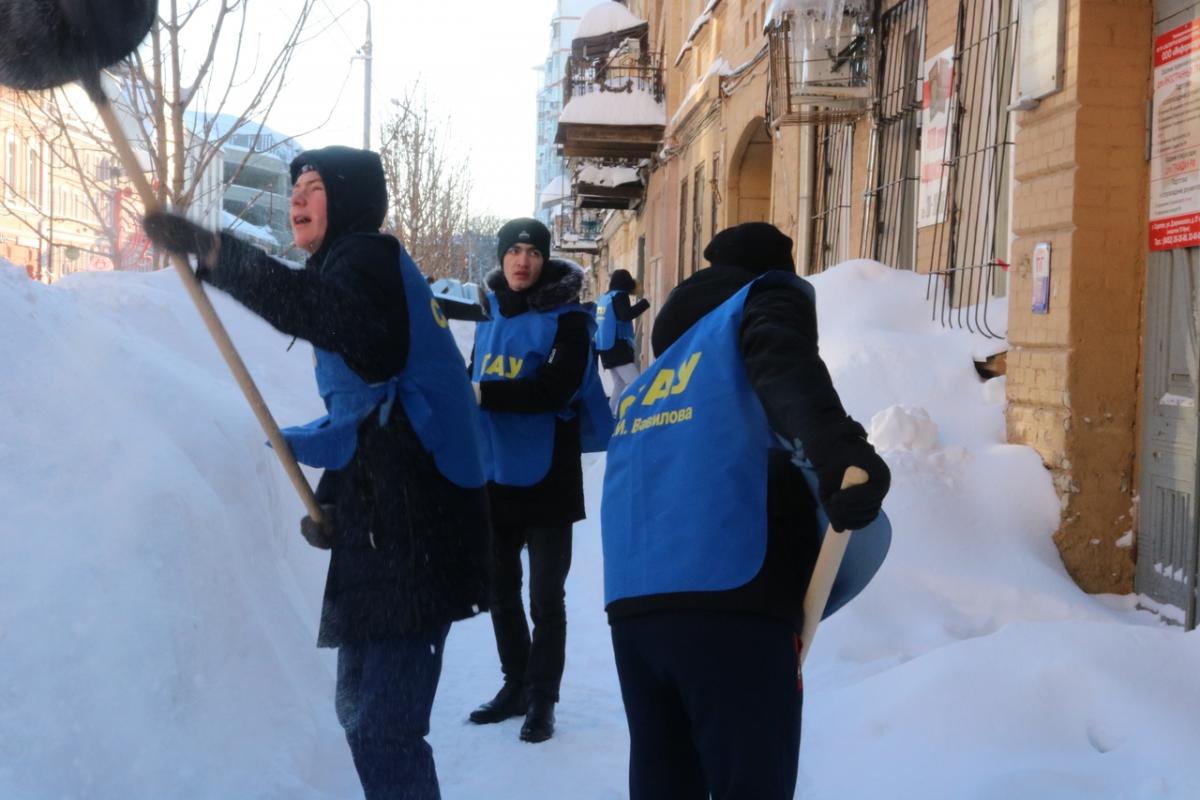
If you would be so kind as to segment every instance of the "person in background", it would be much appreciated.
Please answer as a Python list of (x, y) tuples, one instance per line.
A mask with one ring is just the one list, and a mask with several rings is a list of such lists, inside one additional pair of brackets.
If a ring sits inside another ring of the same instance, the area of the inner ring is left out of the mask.
[(610, 277), (609, 291), (598, 299), (596, 305), (597, 328), (595, 341), (602, 365), (608, 372), (611, 380), (610, 407), (615, 415), (618, 401), (624, 389), (638, 377), (639, 373), (636, 357), (633, 321), (649, 308), (649, 302), (644, 297), (631, 306), (630, 295), (638, 291), (638, 284), (627, 270), (617, 268)]
[[(551, 738), (565, 661), (566, 625), (565, 583), (571, 564), (573, 523), (585, 518), (581, 452), (595, 448), (597, 435), (605, 444), (613, 426), (590, 346), (595, 326), (590, 313), (579, 304), (584, 271), (572, 262), (550, 258), (550, 231), (536, 219), (518, 218), (508, 222), (498, 231), (498, 267), (487, 276), (489, 318), (477, 325), (471, 368), (490, 444), (493, 475), (488, 487), (494, 528), (491, 553), (491, 614), (504, 682), (496, 695), (469, 714), (471, 723), (489, 724), (524, 715), (520, 738), (531, 743)], [(531, 635), (523, 607), (521, 550), (528, 547)]]
[(282, 431), (299, 462), (325, 469), (315, 493), (324, 510), (324, 525), (304, 517), (300, 530), (310, 544), (331, 551), (317, 646), (338, 648), (336, 706), (366, 798), (436, 800), (440, 795), (432, 750), (426, 741), (449, 625), (486, 609), (489, 524), (479, 414), (462, 357), (423, 277), (399, 241), (379, 231), (388, 205), (383, 170), (377, 153), (340, 146), (302, 152), (291, 164), (292, 189), (290, 219), (296, 246), (310, 253), (303, 270), (295, 270), (230, 235), (212, 233), (175, 214), (154, 211), (143, 220), (147, 235), (161, 249), (198, 259), (197, 277), (230, 295), (284, 333), (308, 340), (314, 347), (317, 384), (329, 413), (309, 425)]
[[(717, 233), (703, 253), (710, 264), (673, 289), (655, 320), (652, 335), (655, 364), (626, 390), (608, 453), (602, 505), (605, 596), (619, 681), (630, 733), (630, 800), (729, 798), (792, 800), (797, 776), (803, 694), (799, 670), (804, 597), (820, 544), (816, 498), (792, 460), (801, 449), (817, 470), (820, 501), (835, 530), (859, 529), (877, 517), (890, 482), (889, 468), (868, 443), (863, 428), (846, 413), (818, 351), (816, 304), (811, 286), (794, 274), (790, 239), (767, 223), (746, 223)], [(867, 472), (866, 483), (842, 489), (843, 476), (852, 465)]]

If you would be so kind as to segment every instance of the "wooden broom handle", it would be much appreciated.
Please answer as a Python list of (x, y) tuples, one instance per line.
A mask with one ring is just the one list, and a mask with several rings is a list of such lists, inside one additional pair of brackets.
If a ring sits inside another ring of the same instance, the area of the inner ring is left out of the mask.
[[(808, 654), (816, 629), (821, 619), (848, 544), (851, 531), (836, 532), (831, 523), (827, 528), (803, 603), (803, 629), (801, 633), (801, 646), (800, 659), (802, 665)], [(868, 474), (862, 469), (853, 465), (845, 470), (840, 489), (868, 483)]]
[[(317, 523), (324, 523), (323, 514), (314, 494), (257, 387), (187, 259), (177, 254), (170, 254), (171, 261), (226, 363), (232, 373), (310, 516)], [(90, 86), (89, 91), (128, 175), (134, 184), (147, 212), (162, 210), (158, 200), (121, 128), (110, 103), (97, 86)]]

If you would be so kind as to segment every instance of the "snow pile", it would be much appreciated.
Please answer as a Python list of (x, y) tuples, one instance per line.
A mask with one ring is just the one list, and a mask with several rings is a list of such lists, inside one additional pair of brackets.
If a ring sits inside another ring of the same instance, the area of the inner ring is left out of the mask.
[(595, 186), (614, 187), (641, 182), (637, 168), (617, 166), (601, 166), (589, 164), (579, 169), (576, 175), (576, 183)]
[(875, 414), (870, 420), (869, 439), (879, 453), (885, 453), (900, 449), (923, 452), (930, 452), (936, 447), (938, 436), (937, 426), (930, 418), (928, 412), (924, 408), (893, 405)]
[(563, 199), (571, 194), (570, 187), (564, 175), (559, 175), (554, 178), (542, 189), (539, 199), (539, 204), (543, 208), (561, 203)]
[(613, 0), (607, 0), (587, 10), (580, 21), (574, 35), (574, 39), (585, 39), (603, 36), (613, 33), (624, 31), (646, 24), (646, 21), (633, 14), (624, 5)]
[[(7, 353), (0, 391), (7, 422), (0, 450), (0, 790), (2, 798), (283, 798), (311, 800), (361, 796), (333, 707), (333, 655), (313, 645), (327, 555), (306, 546), (295, 529), (302, 508), (173, 274), (79, 274), (46, 288), (16, 268), (0, 266), (0, 331)], [(1012, 797), (1063, 800), (1200, 798), (1199, 683), (1200, 633), (1166, 627), (1127, 597), (1087, 597), (1067, 577), (1051, 540), (1060, 511), (1049, 477), (1035, 451), (1005, 443), (1002, 395), (978, 379), (971, 357), (981, 338), (930, 322), (923, 277), (856, 260), (815, 276), (823, 355), (850, 414), (872, 425), (894, 476), (886, 507), (895, 528), (892, 552), (871, 587), (821, 627), (806, 665), (805, 732), (797, 796), (810, 800), (998, 800)], [(605, 459), (588, 455), (584, 465), (589, 520), (576, 526), (567, 598), (570, 632), (557, 735), (542, 746), (517, 741), (520, 719), (488, 727), (464, 724), (468, 711), (494, 693), (501, 679), (487, 615), (453, 626), (430, 734), (446, 800), (557, 798), (604, 800), (626, 796), (627, 737), (602, 603), (598, 500)], [(319, 412), (308, 346), (289, 341), (217, 293), (215, 304), (280, 423), (307, 421)], [(471, 325), (454, 322), (460, 347), (470, 348)]]
[(636, 89), (629, 92), (593, 92), (573, 96), (560, 113), (558, 122), (572, 124), (637, 125), (665, 125), (665, 108), (651, 93)]

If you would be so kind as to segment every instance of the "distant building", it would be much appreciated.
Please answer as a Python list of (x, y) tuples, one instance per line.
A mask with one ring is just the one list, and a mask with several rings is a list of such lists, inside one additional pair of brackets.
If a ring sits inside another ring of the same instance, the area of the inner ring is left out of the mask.
[(574, 33), (584, 13), (599, 0), (558, 0), (550, 25), (551, 29), (550, 43), (544, 66), (539, 68), (542, 74), (541, 86), (538, 92), (538, 114), (535, 177), (535, 216), (553, 229), (553, 217), (561, 213), (563, 196), (569, 194), (565, 182), (566, 166), (559, 147), (554, 141), (563, 101), (563, 79)]
[[(242, 121), (233, 134), (227, 135), (239, 123), (238, 118), (223, 114), (211, 119), (211, 130), (206, 131), (206, 139), (211, 142), (228, 135), (221, 147), (221, 227), (275, 254), (284, 255), (290, 250), (291, 237), (289, 216), (291, 187), (289, 164), (302, 149), (295, 140), (255, 121)], [(193, 130), (199, 134), (207, 118), (197, 115), (193, 120)], [(205, 199), (198, 194), (196, 204), (204, 205)]]

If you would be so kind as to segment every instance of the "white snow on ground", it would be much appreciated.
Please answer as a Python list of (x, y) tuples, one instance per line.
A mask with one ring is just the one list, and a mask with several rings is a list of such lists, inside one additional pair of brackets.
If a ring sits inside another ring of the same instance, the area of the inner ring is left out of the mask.
[[(356, 777), (333, 710), (333, 654), (313, 647), (326, 557), (298, 537), (299, 503), (174, 274), (79, 274), (48, 288), (0, 265), (0, 331), (5, 353), (0, 393), (5, 422), (0, 458), (0, 798), (344, 798), (358, 796)], [(1004, 443), (1002, 383), (980, 383), (970, 361), (980, 339), (930, 322), (923, 278), (868, 262), (850, 262), (816, 277), (823, 353), (850, 412), (870, 427), (895, 476), (886, 507), (895, 528), (893, 551), (876, 580), (858, 599), (822, 626), (806, 668), (805, 732), (797, 797), (813, 800), (1193, 799), (1200, 796), (1199, 637), (1133, 608), (1137, 598), (1085, 596), (1066, 576), (1051, 540), (1059, 508), (1048, 476), (1033, 450)], [(519, 720), (478, 728), (464, 723), (467, 712), (497, 689), (500, 674), (487, 615), (453, 626), (430, 734), (446, 800), (624, 797), (627, 738), (602, 607), (598, 507), (604, 459), (589, 456), (585, 465), (589, 519), (577, 527), (569, 600), (568, 655), (556, 738), (539, 746), (518, 742)], [(215, 292), (217, 307), (281, 425), (304, 421), (319, 413), (308, 346), (288, 340)]]

